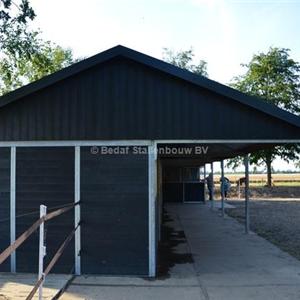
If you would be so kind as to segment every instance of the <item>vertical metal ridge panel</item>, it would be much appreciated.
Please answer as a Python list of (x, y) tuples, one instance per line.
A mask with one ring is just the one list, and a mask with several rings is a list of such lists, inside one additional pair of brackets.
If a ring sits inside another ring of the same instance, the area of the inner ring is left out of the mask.
[(183, 80), (125, 58), (116, 58), (64, 80), (8, 105), (0, 110), (0, 140), (74, 140), (165, 139), (265, 139), (288, 139), (299, 138), (299, 131), (297, 127), (230, 99), (199, 87)]
[[(39, 211), (40, 204), (46, 205), (49, 210), (53, 207), (74, 202), (74, 147), (30, 147), (26, 148), (18, 147), (16, 156), (17, 160), (16, 177), (16, 210), (17, 214), (22, 214), (34, 211)], [(45, 265), (47, 265), (57, 249), (74, 227), (74, 211), (72, 210), (46, 223), (46, 237), (47, 255), (45, 258)], [(17, 251), (17, 272), (32, 272), (36, 273), (38, 269), (38, 233), (34, 233)], [(54, 268), (52, 272), (70, 273), (74, 263), (74, 241), (72, 241)], [(22, 218), (18, 218), (16, 224), (17, 236), (24, 232), (31, 224), (39, 218), (38, 212), (36, 215), (30, 215)]]
[(131, 146), (128, 154), (120, 155), (116, 154), (108, 155), (97, 153), (91, 153), (91, 147), (81, 147), (81, 199), (83, 203), (81, 210), (81, 217), (83, 222), (81, 240), (82, 249), (81, 264), (82, 273), (87, 274), (126, 275), (148, 275), (148, 240), (149, 236), (148, 225), (148, 155), (135, 155)]

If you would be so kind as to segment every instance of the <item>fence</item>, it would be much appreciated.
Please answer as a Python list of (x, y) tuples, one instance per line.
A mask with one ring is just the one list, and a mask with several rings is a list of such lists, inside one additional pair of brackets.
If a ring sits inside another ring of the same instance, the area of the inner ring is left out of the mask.
[[(79, 200), (78, 202), (62, 206), (58, 209), (51, 212), (47, 213), (47, 207), (43, 205), (40, 206), (40, 218), (35, 222), (22, 234), (6, 249), (0, 254), (0, 265), (19, 247), (39, 228), (39, 270), (38, 279), (35, 285), (28, 296), (27, 296), (26, 300), (31, 300), (34, 296), (38, 289), (39, 291), (39, 300), (43, 299), (42, 298), (43, 290), (43, 284), (47, 275), (51, 270), (69, 244), (75, 234), (76, 230), (80, 227), (80, 221), (69, 234), (58, 249), (46, 268), (44, 269), (43, 261), (46, 253), (45, 239), (44, 230), (44, 224), (48, 221), (63, 214), (81, 204)], [(24, 216), (28, 214), (24, 214), (20, 216)]]

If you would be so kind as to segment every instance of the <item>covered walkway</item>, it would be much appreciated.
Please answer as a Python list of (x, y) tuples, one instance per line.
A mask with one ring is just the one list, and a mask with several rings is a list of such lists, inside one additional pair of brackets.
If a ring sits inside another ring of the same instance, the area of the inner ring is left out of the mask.
[(62, 298), (66, 300), (73, 299), (99, 299), (103, 300), (118, 299), (128, 300), (143, 299), (169, 299), (176, 300), (182, 299), (197, 300), (201, 299), (224, 300), (273, 299), (271, 300), (299, 299), (300, 291), (300, 262), (263, 239), (252, 233), (247, 236), (244, 232), (244, 227), (233, 219), (228, 217), (222, 218), (217, 210), (211, 211), (207, 205), (191, 204), (171, 204), (166, 206), (164, 232), (169, 240), (162, 254), (164, 262), (169, 257), (168, 265), (160, 265), (161, 276), (155, 280), (151, 280), (121, 277), (77, 277)]
[(171, 218), (180, 223), (185, 233), (188, 246), (191, 250), (194, 261), (194, 270), (199, 279), (201, 284), (209, 299), (299, 299), (300, 293), (300, 262), (262, 238), (253, 233), (248, 235), (244, 234), (244, 227), (233, 219), (228, 217), (221, 218), (216, 211), (211, 212), (207, 206), (174, 205), (167, 208)]

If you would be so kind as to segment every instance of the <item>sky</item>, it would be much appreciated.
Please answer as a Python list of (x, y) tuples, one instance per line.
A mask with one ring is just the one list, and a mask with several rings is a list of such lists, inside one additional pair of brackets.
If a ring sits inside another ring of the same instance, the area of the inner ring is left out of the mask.
[[(228, 84), (234, 76), (241, 75), (244, 71), (240, 63), (248, 63), (254, 53), (265, 52), (271, 47), (282, 47), (291, 49), (291, 56), (295, 61), (300, 61), (300, 0), (84, 0), (30, 0), (37, 16), (33, 23), (33, 27), (42, 29), (44, 38), (52, 41), (64, 47), (69, 47), (73, 50), (75, 57), (88, 57), (114, 46), (120, 44), (161, 59), (164, 47), (176, 50), (186, 50), (193, 47), (195, 55), (195, 63), (201, 59), (207, 61), (209, 77), (224, 84)], [(280, 168), (285, 165), (281, 162), (277, 162)]]

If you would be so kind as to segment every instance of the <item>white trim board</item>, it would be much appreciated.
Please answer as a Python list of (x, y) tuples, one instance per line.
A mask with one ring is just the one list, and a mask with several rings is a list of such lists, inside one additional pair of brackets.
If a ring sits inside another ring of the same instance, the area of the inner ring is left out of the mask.
[(149, 200), (148, 213), (149, 219), (148, 223), (149, 227), (149, 277), (156, 277), (156, 208), (157, 186), (157, 167), (156, 163), (157, 159), (155, 148), (155, 143), (148, 147), (149, 151), (148, 156), (148, 178)]
[[(16, 147), (12, 146), (14, 147), (11, 147), (10, 166), (10, 244), (13, 244), (16, 238)], [(16, 273), (16, 251), (13, 251), (10, 257), (10, 268), (12, 273)]]
[(11, 146), (20, 147), (52, 147), (50, 146), (57, 147), (64, 147), (87, 146), (147, 146), (151, 145), (151, 141), (149, 140), (124, 140), (96, 141), (91, 141), (93, 140), (85, 141), (58, 141), (52, 140), (54, 141), (7, 141), (9, 142), (4, 141), (0, 142), (0, 147), (13, 147)]
[(247, 139), (243, 140), (239, 139), (223, 139), (225, 140), (217, 139), (202, 139), (204, 140), (198, 139), (180, 139), (171, 140), (165, 139), (163, 140), (155, 140), (156, 145), (157, 144), (216, 144), (231, 144), (229, 143), (236, 144), (258, 144), (256, 143), (265, 144), (287, 143), (300, 143), (300, 139), (291, 140), (289, 139), (261, 139), (263, 140), (257, 139)]
[[(75, 166), (74, 171), (75, 169), (74, 180), (75, 183), (74, 188), (75, 188), (74, 193), (74, 201), (75, 203), (80, 201), (80, 147), (76, 145), (75, 150), (75, 160), (74, 162)], [(81, 252), (80, 254), (81, 248), (81, 226), (79, 226), (76, 231), (75, 234), (75, 274), (77, 275), (81, 275)], [(80, 204), (75, 206), (74, 225), (75, 229), (78, 224), (79, 224), (81, 219)]]
[[(11, 146), (20, 147), (64, 147), (68, 146), (72, 147), (77, 146), (151, 146), (151, 139), (148, 140), (85, 140), (76, 140), (68, 141), (64, 140), (42, 141), (4, 141), (0, 142), (0, 147), (13, 147)], [(300, 139), (291, 140), (289, 139), (277, 139), (279, 140), (269, 139), (260, 140), (258, 139), (247, 139), (243, 140), (239, 139), (235, 140), (230, 139), (226, 140), (214, 139), (174, 139), (176, 140), (168, 139), (164, 139), (162, 140), (153, 140), (155, 145), (160, 144), (216, 144), (214, 143), (223, 144), (258, 144), (256, 143), (265, 144), (270, 144), (293, 143), (300, 143)]]

